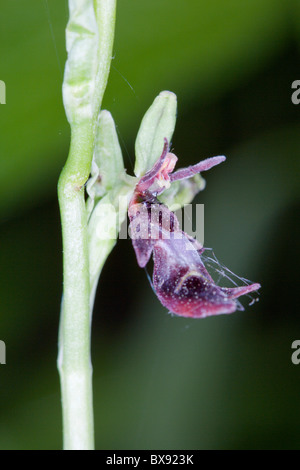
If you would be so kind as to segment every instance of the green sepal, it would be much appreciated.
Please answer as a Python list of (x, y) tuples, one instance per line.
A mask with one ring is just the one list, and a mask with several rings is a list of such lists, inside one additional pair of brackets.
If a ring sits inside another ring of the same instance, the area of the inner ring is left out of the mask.
[(188, 179), (183, 180), (179, 181), (175, 181), (171, 184), (170, 188), (165, 191), (159, 196), (159, 200), (163, 203), (167, 205), (170, 210), (176, 210), (182, 207), (186, 204), (191, 203), (198, 192), (204, 189), (206, 184), (204, 178), (200, 174), (196, 174), (196, 175)]
[(170, 143), (174, 130), (176, 121), (177, 103), (177, 99), (175, 94), (169, 91), (162, 91), (155, 99), (143, 118), (138, 132), (135, 144), (136, 161), (135, 164), (134, 172), (137, 177), (140, 177), (153, 167), (154, 164), (161, 155), (164, 145), (164, 138), (167, 138), (168, 142)]

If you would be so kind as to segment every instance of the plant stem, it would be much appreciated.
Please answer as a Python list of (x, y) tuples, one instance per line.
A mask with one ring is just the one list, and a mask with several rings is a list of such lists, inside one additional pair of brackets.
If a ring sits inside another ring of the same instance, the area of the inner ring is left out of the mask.
[[(69, 33), (77, 33), (75, 48), (70, 47), (66, 69), (64, 87), (64, 100), (67, 114), (71, 127), (71, 141), (68, 159), (59, 179), (58, 192), (61, 216), (63, 243), (64, 287), (60, 324), (58, 366), (61, 382), (63, 417), (64, 449), (89, 450), (94, 448), (94, 435), (92, 389), (92, 367), (90, 357), (90, 327), (91, 321), (89, 299), (90, 295), (87, 226), (87, 219), (84, 194), (84, 185), (90, 173), (97, 119), (106, 85), (110, 66), (114, 34), (116, 0), (105, 0), (83, 1), (73, 0), (69, 2), (70, 12)], [(86, 32), (86, 26), (81, 29), (78, 25), (81, 20), (84, 25), (91, 18), (91, 27), (97, 26), (96, 45), (87, 43), (92, 36)], [(83, 47), (90, 47), (86, 52), (97, 62), (89, 68), (89, 63), (84, 63), (87, 56), (79, 46), (82, 37)], [(87, 70), (87, 75), (91, 82), (91, 87), (86, 87), (85, 77), (82, 77), (82, 69)], [(93, 90), (78, 98), (78, 90), (83, 82), (83, 89)], [(95, 23), (91, 15), (94, 8)], [(69, 44), (74, 44), (73, 35)], [(80, 61), (84, 61), (80, 69)]]
[(89, 297), (89, 276), (86, 216), (83, 188), (79, 189), (84, 180), (83, 174), (75, 180), (76, 173), (72, 172), (73, 161), (77, 155), (88, 158), (91, 151), (91, 144), (85, 143), (88, 134), (82, 135), (83, 127), (72, 134), (68, 162), (61, 175), (58, 188), (61, 216), (63, 239), (64, 261), (64, 288), (63, 305), (61, 315), (58, 364), (61, 380), (63, 415), (64, 449), (92, 449), (94, 445), (92, 392), (92, 368), (90, 358), (90, 320)]

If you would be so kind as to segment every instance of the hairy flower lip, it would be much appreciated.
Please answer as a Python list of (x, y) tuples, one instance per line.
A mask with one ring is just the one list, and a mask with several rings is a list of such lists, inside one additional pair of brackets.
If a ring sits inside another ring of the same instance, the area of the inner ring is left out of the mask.
[(160, 240), (155, 243), (153, 249), (154, 270), (153, 275), (153, 283), (154, 289), (160, 301), (170, 312), (180, 316), (197, 318), (201, 318), (214, 315), (231, 313), (237, 310), (238, 304), (235, 299), (258, 289), (260, 285), (256, 283), (235, 288), (224, 288), (216, 285), (203, 264), (200, 254), (203, 250), (196, 240), (192, 243), (187, 235), (185, 239)]

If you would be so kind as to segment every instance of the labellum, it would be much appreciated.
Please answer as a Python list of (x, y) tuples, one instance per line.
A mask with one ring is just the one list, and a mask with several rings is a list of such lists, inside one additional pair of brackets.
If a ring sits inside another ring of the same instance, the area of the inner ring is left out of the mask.
[(221, 287), (215, 283), (205, 267), (201, 257), (205, 250), (198, 241), (181, 230), (176, 215), (156, 198), (175, 181), (190, 178), (200, 172), (205, 171), (224, 161), (225, 157), (219, 156), (206, 159), (195, 165), (173, 172), (178, 157), (168, 151), (168, 142), (165, 138), (164, 148), (160, 157), (153, 167), (140, 180), (136, 186), (129, 205), (130, 232), (139, 267), (145, 267), (153, 254), (154, 267), (153, 272), (153, 288), (160, 302), (172, 313), (184, 317), (201, 318), (212, 315), (230, 313), (242, 308), (236, 298), (261, 288), (259, 284), (255, 283), (232, 288)]

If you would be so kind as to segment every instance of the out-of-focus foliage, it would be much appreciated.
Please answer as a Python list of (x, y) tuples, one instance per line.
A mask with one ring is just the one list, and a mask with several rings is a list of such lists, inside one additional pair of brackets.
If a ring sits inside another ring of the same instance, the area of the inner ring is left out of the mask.
[[(179, 107), (193, 103), (195, 99), (213, 100), (251, 74), (285, 46), (293, 24), (293, 2), (282, 0), (248, 0), (242, 3), (237, 0), (201, 2), (197, 0), (171, 2), (171, 0), (154, 0), (150, 2), (133, 2), (121, 0), (118, 5), (114, 60), (105, 105), (110, 105), (110, 109), (123, 134), (133, 132), (147, 107), (160, 90), (169, 89), (175, 92), (180, 100)], [(1, 110), (0, 125), (2, 138), (0, 144), (2, 180), (0, 198), (0, 211), (6, 215), (46, 194), (50, 189), (64, 160), (68, 144), (69, 134), (61, 98), (61, 87), (65, 58), (64, 30), (68, 16), (66, 0), (28, 0), (25, 7), (20, 0), (16, 2), (5, 2), (1, 7), (1, 26), (0, 33), (1, 55), (1, 78), (7, 84), (7, 105), (5, 111)]]
[[(226, 154), (227, 162), (206, 175), (206, 188), (195, 200), (205, 204), (205, 246), (213, 247), (217, 258), (235, 272), (262, 284), (260, 302), (238, 314), (197, 321), (172, 318), (157, 301), (142, 270), (137, 267), (130, 240), (120, 240), (110, 256), (101, 276), (94, 317), (93, 340), (93, 359), (95, 382), (96, 439), (98, 448), (300, 448), (299, 369), (290, 361), (292, 340), (298, 339), (300, 323), (296, 303), (298, 271), (296, 214), (299, 209), (299, 155), (300, 107), (291, 103), (291, 83), (300, 78), (299, 60), (300, 16), (299, 2), (282, 0), (175, 1), (169, 0), (138, 1), (120, 0), (118, 4), (114, 57), (104, 106), (111, 112), (116, 123), (129, 174), (133, 174), (135, 137), (144, 113), (161, 90), (172, 90), (178, 97), (178, 117), (172, 145), (182, 167), (213, 155)], [(1, 176), (0, 213), (2, 219), (0, 237), (0, 338), (7, 344), (7, 365), (0, 365), (0, 449), (61, 448), (61, 419), (58, 375), (55, 368), (59, 309), (62, 282), (60, 226), (56, 197), (56, 182), (68, 151), (69, 130), (62, 103), (61, 87), (65, 58), (64, 29), (68, 18), (67, 3), (60, 0), (16, 1), (1, 4), (0, 29), (0, 79), (6, 82), (6, 105), (0, 105), (0, 172)]]

